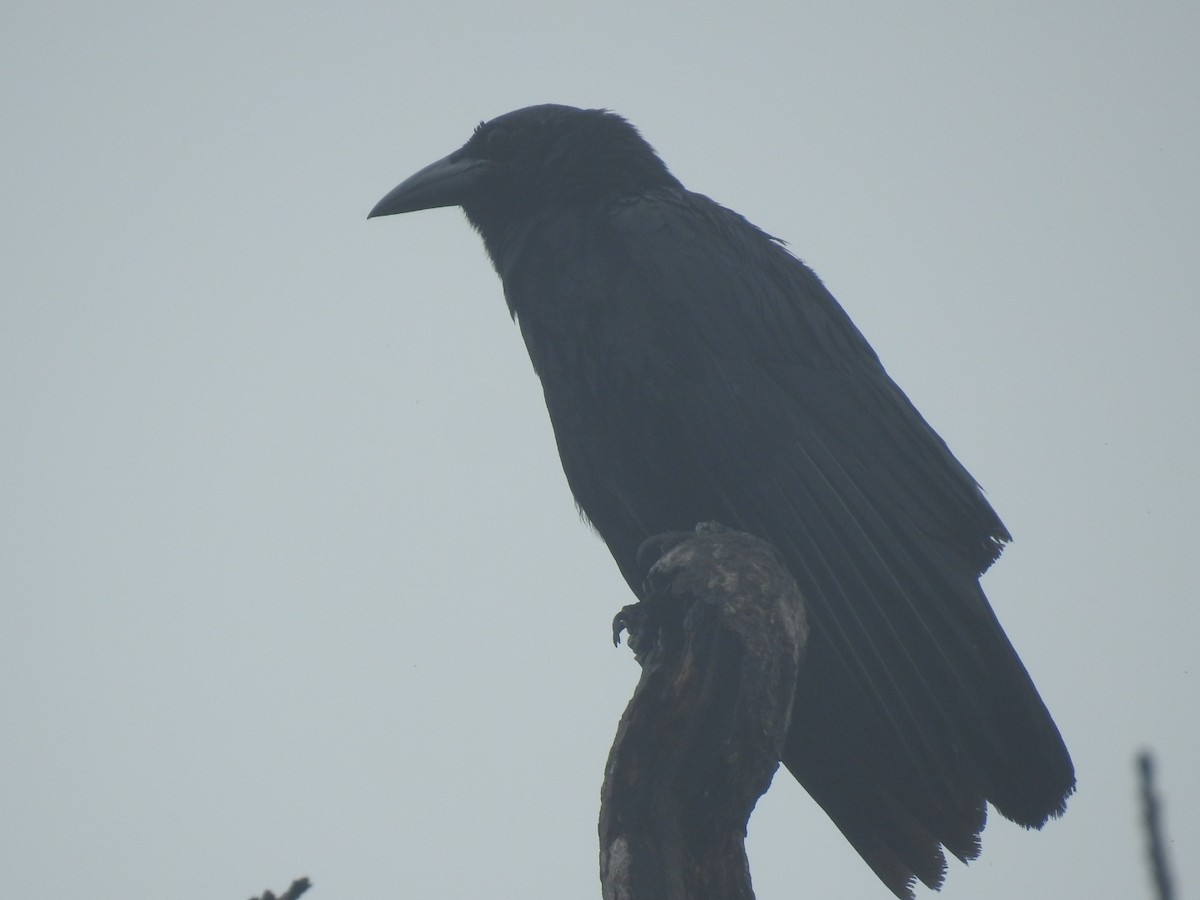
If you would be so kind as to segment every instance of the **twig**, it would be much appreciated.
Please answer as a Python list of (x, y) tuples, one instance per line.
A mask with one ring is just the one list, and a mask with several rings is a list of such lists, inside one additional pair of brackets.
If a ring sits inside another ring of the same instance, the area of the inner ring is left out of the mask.
[(1154, 761), (1150, 752), (1144, 751), (1138, 755), (1138, 763), (1142, 809), (1143, 824), (1146, 835), (1148, 860), (1158, 900), (1173, 900), (1174, 896), (1173, 880), (1167, 860), (1163, 832), (1161, 806), (1155, 790), (1154, 777)]
[(251, 900), (297, 900), (312, 886), (310, 881), (306, 876), (295, 880), (284, 894), (277, 896), (270, 890), (265, 891), (259, 898), (251, 898)]

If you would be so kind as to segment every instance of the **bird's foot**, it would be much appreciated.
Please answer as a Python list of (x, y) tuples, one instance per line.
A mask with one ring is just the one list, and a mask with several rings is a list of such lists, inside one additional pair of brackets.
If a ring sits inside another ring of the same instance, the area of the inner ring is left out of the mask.
[(634, 642), (644, 620), (645, 614), (642, 602), (624, 606), (614, 617), (612, 623), (612, 635), (614, 646), (620, 646), (622, 632), (628, 632), (630, 645)]

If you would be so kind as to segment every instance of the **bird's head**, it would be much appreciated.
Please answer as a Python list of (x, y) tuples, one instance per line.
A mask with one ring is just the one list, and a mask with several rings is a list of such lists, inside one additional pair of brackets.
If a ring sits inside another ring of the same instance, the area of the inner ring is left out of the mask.
[(388, 193), (368, 214), (373, 217), (447, 206), (461, 206), (476, 227), (497, 217), (510, 221), (543, 209), (585, 203), (607, 197), (635, 194), (659, 186), (679, 184), (635, 128), (619, 116), (608, 111), (547, 104), (517, 110), (480, 124), (464, 146), (414, 174)]

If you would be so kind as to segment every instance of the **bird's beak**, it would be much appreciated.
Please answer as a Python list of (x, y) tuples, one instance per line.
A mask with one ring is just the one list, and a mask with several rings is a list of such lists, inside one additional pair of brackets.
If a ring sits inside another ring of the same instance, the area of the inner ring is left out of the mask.
[(369, 214), (368, 218), (391, 215), (419, 210), (460, 205), (467, 199), (486, 172), (493, 164), (488, 161), (463, 156), (459, 150), (429, 165), (409, 177), (391, 191), (376, 204)]

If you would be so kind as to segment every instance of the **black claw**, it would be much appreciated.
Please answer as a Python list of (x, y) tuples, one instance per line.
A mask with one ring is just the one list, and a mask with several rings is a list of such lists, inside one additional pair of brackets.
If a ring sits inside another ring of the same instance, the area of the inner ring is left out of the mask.
[(626, 630), (627, 624), (623, 610), (615, 615), (612, 621), (612, 639), (615, 648), (620, 646), (622, 632)]
[(642, 617), (641, 603), (635, 603), (624, 607), (615, 615), (612, 624), (612, 633), (614, 646), (620, 646), (621, 633), (627, 631), (630, 636), (630, 642), (633, 642)]

